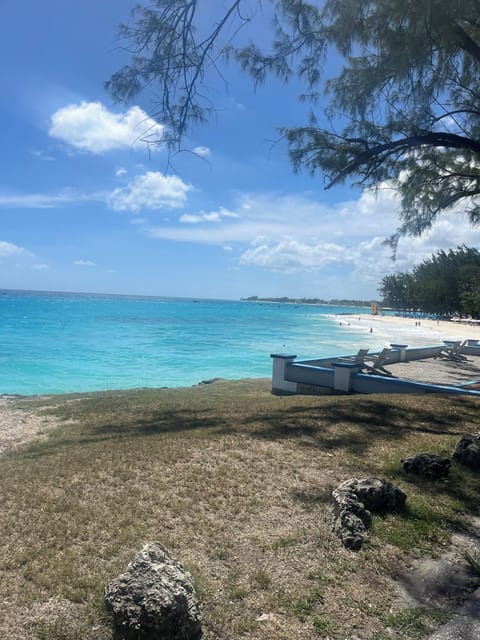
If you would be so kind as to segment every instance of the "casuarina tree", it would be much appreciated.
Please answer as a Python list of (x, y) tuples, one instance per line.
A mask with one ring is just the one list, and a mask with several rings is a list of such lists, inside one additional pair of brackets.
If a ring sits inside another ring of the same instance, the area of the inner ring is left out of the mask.
[(289, 143), (289, 153), (295, 170), (307, 170), (322, 177), (326, 187), (346, 181), (368, 187), (385, 184), (400, 191), (401, 199), (399, 234), (419, 235), (430, 227), (438, 215), (452, 209), (466, 214), (473, 225), (480, 222), (480, 7), (478, 0), (333, 0), (310, 2), (299, 0), (223, 0), (213, 3), (196, 0), (154, 0), (133, 10), (132, 23), (120, 27), (120, 36), (126, 40), (131, 56), (130, 62), (111, 77), (106, 85), (114, 98), (126, 102), (148, 86), (159, 96), (152, 113), (166, 127), (162, 143), (178, 149), (191, 126), (210, 117), (215, 108), (208, 83), (215, 72), (228, 81), (228, 64), (238, 63), (257, 85), (264, 82), (272, 75), (303, 88), (297, 99), (311, 103), (310, 120), (280, 131)]

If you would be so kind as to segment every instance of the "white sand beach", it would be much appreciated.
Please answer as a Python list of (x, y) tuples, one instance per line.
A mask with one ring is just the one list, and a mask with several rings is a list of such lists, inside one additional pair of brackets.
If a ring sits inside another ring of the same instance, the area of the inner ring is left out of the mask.
[(357, 333), (359, 337), (359, 346), (370, 346), (371, 349), (382, 348), (392, 343), (400, 343), (412, 346), (425, 346), (435, 344), (440, 344), (445, 340), (480, 339), (480, 325), (475, 326), (461, 322), (451, 321), (408, 318), (389, 315), (369, 315), (365, 314), (360, 316), (356, 315), (339, 315), (334, 319), (350, 333)]
[[(454, 321), (441, 321), (400, 317), (391, 315), (350, 315), (339, 314), (331, 318), (349, 334), (349, 341), (355, 334), (357, 348), (369, 348), (370, 352), (380, 350), (393, 344), (404, 344), (411, 347), (442, 345), (444, 340), (480, 339), (480, 326), (476, 326)], [(430, 358), (426, 360), (399, 363), (387, 365), (388, 371), (396, 377), (438, 384), (455, 385), (474, 380), (480, 380), (480, 357), (469, 355), (467, 362), (459, 362)]]

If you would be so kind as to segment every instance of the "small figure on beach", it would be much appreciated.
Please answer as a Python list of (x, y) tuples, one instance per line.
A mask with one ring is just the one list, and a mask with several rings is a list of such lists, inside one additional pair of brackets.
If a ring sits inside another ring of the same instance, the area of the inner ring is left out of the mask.
[(373, 333), (373, 329), (374, 328), (370, 327), (370, 333)]

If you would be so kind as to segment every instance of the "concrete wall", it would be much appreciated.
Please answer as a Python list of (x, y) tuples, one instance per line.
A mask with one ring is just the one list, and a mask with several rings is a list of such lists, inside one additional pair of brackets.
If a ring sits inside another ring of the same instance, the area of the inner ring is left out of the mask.
[(445, 348), (445, 345), (441, 344), (443, 345), (438, 345), (426, 347), (414, 347), (406, 349), (406, 361), (411, 361), (437, 357), (440, 355), (441, 350)]
[(333, 388), (334, 384), (334, 371), (330, 368), (313, 366), (301, 363), (289, 363), (286, 368), (286, 374), (289, 381), (309, 385), (315, 385)]
[[(295, 362), (295, 355), (272, 354), (273, 362), (272, 393), (326, 393), (331, 392), (382, 393), (445, 393), (480, 396), (480, 392), (469, 389), (464, 386), (445, 386), (361, 373), (352, 361), (353, 356), (332, 357)], [(387, 356), (386, 364), (398, 362), (402, 359), (409, 361), (438, 357), (446, 345), (436, 345), (427, 347), (405, 348), (394, 348)], [(480, 345), (465, 346), (462, 353), (480, 356)], [(381, 352), (373, 352), (370, 356), (374, 356)]]
[(479, 356), (480, 356), (480, 345), (476, 345), (474, 346), (466, 345), (462, 350), (462, 354), (468, 355)]

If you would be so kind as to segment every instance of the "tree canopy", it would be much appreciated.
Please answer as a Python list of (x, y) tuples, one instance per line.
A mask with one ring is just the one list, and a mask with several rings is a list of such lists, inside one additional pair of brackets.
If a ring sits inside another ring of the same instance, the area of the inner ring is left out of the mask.
[(476, 249), (463, 246), (447, 252), (440, 251), (433, 255), (431, 259), (425, 260), (410, 272), (388, 275), (383, 278), (379, 290), (385, 305), (399, 309), (420, 311), (428, 313), (435, 313), (443, 315), (462, 314), (480, 317), (480, 252)]
[[(132, 59), (106, 82), (113, 98), (126, 102), (148, 86), (159, 95), (153, 115), (166, 126), (164, 143), (179, 149), (191, 126), (208, 118), (214, 110), (207, 83), (212, 71), (224, 78), (226, 61), (237, 62), (257, 85), (273, 74), (286, 83), (294, 79), (305, 88), (297, 99), (311, 103), (310, 121), (283, 130), (294, 169), (320, 174), (326, 187), (346, 181), (364, 186), (377, 186), (385, 183), (398, 189), (402, 198), (398, 234), (419, 235), (430, 227), (438, 214), (454, 208), (466, 214), (472, 224), (480, 224), (480, 2), (473, 0), (331, 0), (308, 2), (301, 0), (221, 0), (216, 2), (212, 28), (205, 28), (205, 3), (200, 0), (150, 0), (149, 4), (135, 8), (131, 24), (120, 26), (120, 35), (127, 40)], [(261, 43), (249, 39), (249, 30), (265, 18), (265, 13), (272, 16), (268, 33), (262, 34)], [(334, 62), (341, 60), (342, 67), (335, 77), (328, 75), (333, 55)]]

